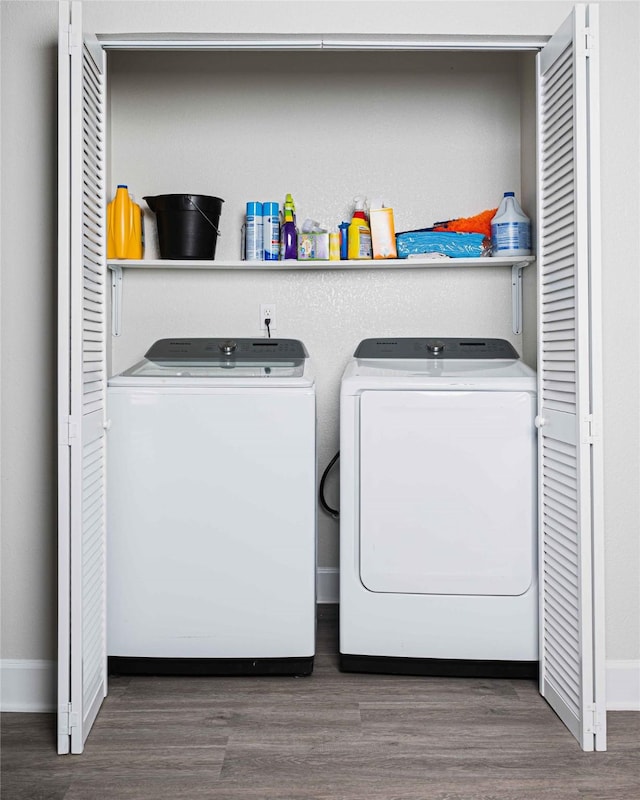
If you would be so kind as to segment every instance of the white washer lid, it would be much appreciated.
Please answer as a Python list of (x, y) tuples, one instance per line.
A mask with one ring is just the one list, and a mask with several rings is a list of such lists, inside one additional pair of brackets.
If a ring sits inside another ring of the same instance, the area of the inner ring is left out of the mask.
[(156, 342), (148, 351), (144, 359), (107, 381), (110, 387), (152, 387), (165, 386), (180, 387), (197, 386), (203, 388), (212, 386), (273, 388), (278, 387), (308, 387), (314, 384), (314, 380), (307, 351), (302, 343), (297, 340), (267, 339), (254, 340), (244, 339), (167, 339)]
[(496, 391), (501, 390), (515, 390), (536, 391), (536, 372), (518, 359), (507, 360), (453, 359), (428, 360), (416, 359), (351, 359), (342, 375), (342, 394), (358, 394), (364, 389), (433, 389), (440, 390), (467, 389)]

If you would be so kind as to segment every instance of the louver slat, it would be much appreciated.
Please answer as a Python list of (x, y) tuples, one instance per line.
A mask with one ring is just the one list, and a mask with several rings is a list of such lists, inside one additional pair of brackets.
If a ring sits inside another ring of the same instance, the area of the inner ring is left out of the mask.
[(104, 166), (105, 142), (103, 77), (85, 48), (83, 57), (82, 164), (82, 335), (83, 339), (81, 351), (83, 433), (82, 461), (82, 622), (82, 700), (84, 736), (88, 733), (97, 707), (106, 692), (106, 648), (105, 625), (106, 570), (105, 537), (105, 445), (103, 425), (106, 413), (106, 298)]
[(541, 621), (541, 690), (573, 733), (582, 741), (583, 709), (583, 678), (580, 539), (581, 531), (580, 437), (576, 435), (580, 392), (578, 361), (578, 215), (577, 187), (580, 176), (577, 171), (575, 32), (573, 18), (540, 60), (539, 86), (540, 90), (539, 211), (539, 273), (540, 345), (539, 365), (540, 413), (543, 418), (550, 417), (552, 424), (541, 429), (539, 450), (541, 490), (540, 505), (540, 561), (542, 592)]

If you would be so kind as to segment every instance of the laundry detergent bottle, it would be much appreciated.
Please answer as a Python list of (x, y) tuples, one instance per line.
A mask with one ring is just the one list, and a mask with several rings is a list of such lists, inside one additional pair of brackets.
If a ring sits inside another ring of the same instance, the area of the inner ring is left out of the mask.
[(107, 205), (107, 258), (122, 259), (143, 259), (143, 242), (142, 211), (129, 194), (127, 185), (121, 184), (117, 188), (115, 198)]
[(348, 260), (363, 260), (372, 258), (372, 248), (371, 231), (366, 217), (365, 208), (365, 198), (362, 196), (357, 196), (354, 200), (354, 210), (351, 222), (348, 229)]
[(493, 256), (500, 257), (529, 256), (531, 252), (530, 220), (524, 213), (515, 197), (514, 192), (505, 192), (496, 214), (491, 221), (491, 235)]

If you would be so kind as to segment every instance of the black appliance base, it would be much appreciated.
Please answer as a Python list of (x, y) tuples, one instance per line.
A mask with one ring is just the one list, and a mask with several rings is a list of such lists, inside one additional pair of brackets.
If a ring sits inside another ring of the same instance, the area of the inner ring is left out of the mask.
[(383, 674), (425, 676), (497, 678), (514, 678), (533, 679), (538, 677), (538, 661), (500, 661), (478, 660), (436, 659), (358, 655), (340, 653), (339, 660), (340, 670), (346, 672), (376, 673)]
[(313, 670), (314, 656), (306, 657), (243, 659), (209, 658), (160, 658), (108, 656), (108, 670), (110, 674), (136, 675), (183, 676), (269, 676), (289, 675), (302, 677), (310, 675)]

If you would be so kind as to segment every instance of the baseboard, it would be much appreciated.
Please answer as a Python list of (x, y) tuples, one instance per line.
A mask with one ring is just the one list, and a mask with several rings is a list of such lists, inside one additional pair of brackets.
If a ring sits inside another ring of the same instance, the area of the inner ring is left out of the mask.
[[(1, 659), (0, 664), (0, 712), (54, 712), (56, 707), (56, 665), (54, 661), (17, 659)], [(608, 660), (606, 664), (606, 705), (608, 711), (640, 711), (640, 660)], [(333, 603), (338, 601), (338, 570), (331, 568), (318, 568), (318, 603)]]
[(47, 660), (5, 659), (0, 659), (0, 712), (53, 712), (56, 708), (56, 662)]
[(339, 569), (328, 567), (317, 567), (317, 603), (328, 603), (333, 604), (339, 602)]
[(640, 712), (640, 660), (606, 660), (606, 704), (607, 710), (614, 711), (631, 710)]

